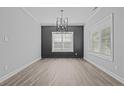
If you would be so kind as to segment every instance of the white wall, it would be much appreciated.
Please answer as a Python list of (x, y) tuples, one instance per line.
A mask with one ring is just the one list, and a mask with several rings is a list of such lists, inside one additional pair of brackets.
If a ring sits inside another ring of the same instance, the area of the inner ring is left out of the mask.
[[(124, 82), (124, 8), (102, 8), (93, 16), (92, 17), (87, 23), (85, 27), (85, 36), (84, 34), (85, 38), (85, 45), (84, 43), (85, 47), (84, 49), (85, 51), (84, 55), (86, 60), (87, 58), (88, 60), (102, 69), (113, 76), (117, 79), (118, 79), (123, 82)], [(100, 58), (90, 54), (88, 54), (88, 36), (89, 38), (88, 34), (89, 30), (87, 29), (90, 28), (91, 25), (94, 24), (101, 19), (111, 14), (112, 12), (114, 15), (114, 61), (112, 62), (110, 62), (106, 60)]]
[[(27, 64), (28, 64), (34, 60), (41, 57), (41, 32), (40, 25), (36, 22), (20, 8), (0, 8), (0, 78), (11, 72), (12, 72), (22, 67)], [(6, 37), (6, 41), (5, 39)]]

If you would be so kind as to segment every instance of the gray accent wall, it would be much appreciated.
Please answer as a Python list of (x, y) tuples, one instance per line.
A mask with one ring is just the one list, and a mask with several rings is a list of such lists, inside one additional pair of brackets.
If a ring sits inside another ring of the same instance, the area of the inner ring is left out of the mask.
[(69, 32), (73, 32), (74, 44), (74, 52), (52, 52), (52, 32), (56, 32), (56, 27), (54, 26), (43, 26), (41, 27), (42, 29), (41, 33), (42, 31), (42, 57), (45, 58), (83, 58), (83, 26), (69, 26), (68, 29)]

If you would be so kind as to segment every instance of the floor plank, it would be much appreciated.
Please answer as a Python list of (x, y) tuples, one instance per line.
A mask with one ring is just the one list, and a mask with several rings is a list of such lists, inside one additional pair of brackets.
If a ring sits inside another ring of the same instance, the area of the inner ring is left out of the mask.
[(78, 58), (47, 58), (42, 60), (41, 60), (34, 63), (25, 69), (8, 79), (0, 84), (2, 86), (111, 86), (115, 85), (117, 86), (122, 85), (121, 83), (99, 69), (86, 61)]

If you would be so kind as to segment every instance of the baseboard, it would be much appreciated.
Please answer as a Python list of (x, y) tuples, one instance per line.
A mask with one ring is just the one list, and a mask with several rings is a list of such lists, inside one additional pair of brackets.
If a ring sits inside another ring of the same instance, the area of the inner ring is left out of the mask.
[(104, 68), (96, 64), (91, 60), (85, 57), (83, 58), (89, 62), (103, 71), (117, 80), (124, 84), (124, 78), (123, 78), (112, 72), (107, 70)]
[(31, 62), (23, 66), (18, 69), (16, 69), (16, 70), (9, 73), (0, 78), (0, 83), (6, 80), (16, 74), (21, 71), (35, 62), (41, 59), (41, 57), (37, 58)]

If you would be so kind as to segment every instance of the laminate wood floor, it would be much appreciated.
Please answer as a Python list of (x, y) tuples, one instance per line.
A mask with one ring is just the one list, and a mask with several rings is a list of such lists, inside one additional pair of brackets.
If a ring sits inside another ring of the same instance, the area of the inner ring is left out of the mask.
[(7, 86), (43, 86), (53, 85), (54, 86), (92, 86), (97, 86), (101, 85), (105, 86), (110, 85), (122, 85), (121, 83), (105, 73), (89, 63), (81, 59), (71, 58), (46, 58), (48, 59), (43, 59), (36, 62), (31, 65), (25, 69), (8, 79), (0, 84), (0, 85)]

